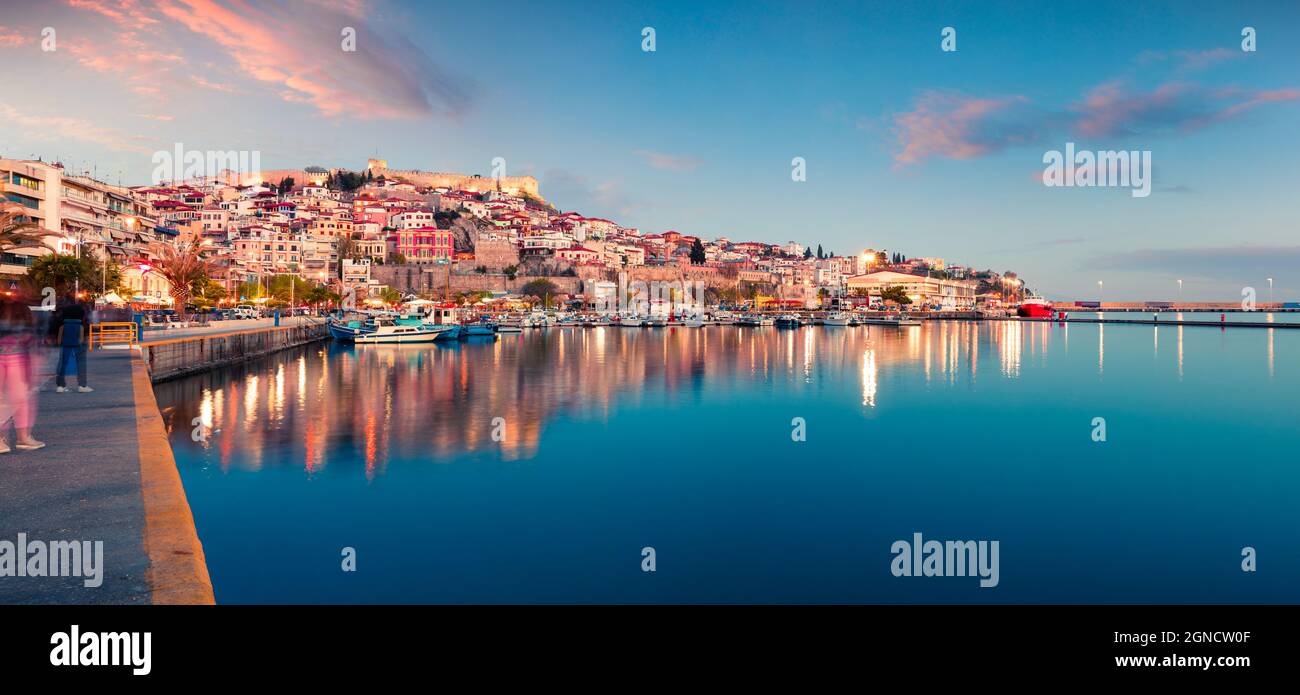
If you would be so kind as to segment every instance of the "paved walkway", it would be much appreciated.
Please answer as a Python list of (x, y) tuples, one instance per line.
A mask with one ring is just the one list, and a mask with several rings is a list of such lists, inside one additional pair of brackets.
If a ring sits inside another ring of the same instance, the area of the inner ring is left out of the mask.
[[(103, 583), (98, 588), (86, 587), (81, 577), (0, 577), (0, 603), (93, 603), (134, 604), (176, 602), (196, 603), (211, 602), (211, 590), (192, 521), (145, 369), (135, 350), (98, 350), (88, 360), (89, 385), (96, 389), (93, 393), (54, 393), (52, 356), (45, 352), (39, 376), (39, 410), (33, 434), (48, 445), (39, 451), (15, 451), (0, 455), (0, 540), (16, 544), (20, 532), (30, 541), (103, 541)], [(12, 445), (12, 430), (6, 434)]]

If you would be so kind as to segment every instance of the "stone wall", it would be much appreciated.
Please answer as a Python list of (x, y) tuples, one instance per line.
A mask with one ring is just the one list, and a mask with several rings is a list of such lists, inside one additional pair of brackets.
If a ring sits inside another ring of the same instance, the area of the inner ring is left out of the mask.
[(322, 321), (308, 324), (274, 328), (260, 329), (215, 335), (175, 339), (141, 344), (142, 356), (148, 368), (151, 381), (156, 382), (206, 370), (326, 338), (329, 332)]

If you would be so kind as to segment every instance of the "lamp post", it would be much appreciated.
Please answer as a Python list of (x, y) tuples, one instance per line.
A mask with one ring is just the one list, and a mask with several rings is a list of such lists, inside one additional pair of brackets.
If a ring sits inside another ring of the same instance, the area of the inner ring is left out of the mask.
[(1100, 311), (1102, 308), (1102, 299), (1104, 287), (1104, 282), (1100, 280), (1096, 283), (1098, 284), (1099, 292), (1098, 310)]
[(1274, 302), (1273, 287), (1274, 282), (1272, 277), (1266, 279), (1269, 283), (1270, 295), (1270, 304)]
[(1179, 303), (1181, 303), (1182, 299), (1183, 279), (1179, 279), (1177, 280), (1179, 292), (1178, 297)]

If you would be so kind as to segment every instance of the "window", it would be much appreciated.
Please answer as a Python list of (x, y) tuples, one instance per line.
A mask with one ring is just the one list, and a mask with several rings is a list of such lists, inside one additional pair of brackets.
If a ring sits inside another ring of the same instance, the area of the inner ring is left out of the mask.
[(31, 197), (15, 193), (6, 193), (5, 197), (12, 202), (19, 203), (26, 207), (33, 209), (39, 209), (39, 200)]
[(41, 180), (26, 176), (15, 172), (11, 174), (11, 183), (22, 186), (39, 191), (43, 189), (43, 183)]

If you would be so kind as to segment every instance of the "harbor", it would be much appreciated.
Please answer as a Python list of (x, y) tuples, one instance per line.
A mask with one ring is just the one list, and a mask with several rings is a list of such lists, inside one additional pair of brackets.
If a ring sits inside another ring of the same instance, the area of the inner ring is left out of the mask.
[[(873, 325), (792, 330), (709, 327), (528, 329), (491, 340), (405, 345), (315, 343), (156, 385), (159, 404), (205, 549), (218, 602), (519, 601), (523, 602), (781, 600), (933, 600), (932, 586), (915, 593), (854, 570), (835, 580), (780, 570), (782, 555), (801, 549), (808, 567), (855, 564), (841, 553), (851, 528), (885, 528), (904, 503), (930, 527), (993, 502), (1006, 512), (990, 520), (987, 533), (1024, 549), (1071, 542), (1082, 554), (1001, 583), (1003, 602), (1051, 601), (1079, 588), (1064, 576), (1087, 577), (1091, 588), (1074, 599), (1099, 602), (1191, 599), (1207, 585), (1240, 602), (1278, 600), (1293, 595), (1289, 583), (1241, 585), (1231, 572), (1173, 581), (1186, 553), (1213, 552), (1200, 545), (1157, 546), (1173, 523), (1215, 538), (1247, 534), (1284, 549), (1289, 543), (1266, 520), (1287, 513), (1273, 472), (1248, 465), (1230, 498), (1250, 501), (1257, 516), (1211, 519), (1198, 513), (1224, 499), (1209, 468), (1183, 469), (1184, 483), (1162, 492), (1173, 461), (1247, 448), (1265, 450), (1293, 436), (1281, 404), (1299, 377), (1289, 360), (1300, 334), (1204, 331), (1126, 327), (1026, 321), (929, 321), (912, 329)], [(951, 456), (924, 457), (827, 433), (856, 431), (888, 441), (937, 436), (1003, 452), (974, 472)], [(612, 559), (650, 544), (678, 555), (679, 569), (650, 585)], [(1246, 392), (1273, 404), (1250, 423), (1217, 420), (1194, 404), (1217, 392), (1223, 408), (1248, 407)], [(1113, 547), (1149, 554), (1138, 566), (1165, 583), (1141, 583), (1095, 559)], [(373, 571), (363, 583), (326, 566), (345, 547), (354, 548)], [(1104, 486), (1115, 500), (1103, 525), (1077, 526)], [(673, 452), (682, 446), (714, 461), (712, 475), (698, 480)], [(820, 462), (797, 475), (769, 453), (782, 447)], [(1110, 420), (1110, 440), (1101, 446), (1089, 439), (1089, 422), (1099, 414)], [(918, 488), (947, 480), (924, 497), (891, 500), (886, 490)], [(736, 526), (697, 501), (727, 499), (722, 508), (748, 520)], [(789, 423), (794, 415), (808, 420), (809, 440), (791, 443)], [(903, 469), (871, 466), (881, 456), (906, 456), (913, 464)], [(1050, 537), (1014, 521), (1030, 513), (1054, 531)], [(507, 580), (516, 564), (528, 567), (535, 581), (525, 586)], [(1040, 421), (1041, 436), (1016, 436), (1021, 422)], [(1165, 434), (1154, 440), (1130, 434), (1158, 424)], [(944, 600), (970, 600), (977, 590), (951, 589)], [(770, 538), (776, 557), (759, 552), (755, 537)], [(1009, 489), (995, 483), (1014, 473), (1026, 481)], [(1221, 434), (1206, 442), (1194, 433), (1207, 426)], [(1053, 487), (1051, 508), (1034, 490)], [(410, 556), (411, 542), (438, 552)], [(978, 418), (948, 417), (958, 412), (986, 411)], [(1120, 407), (1102, 393), (1125, 392)]]

